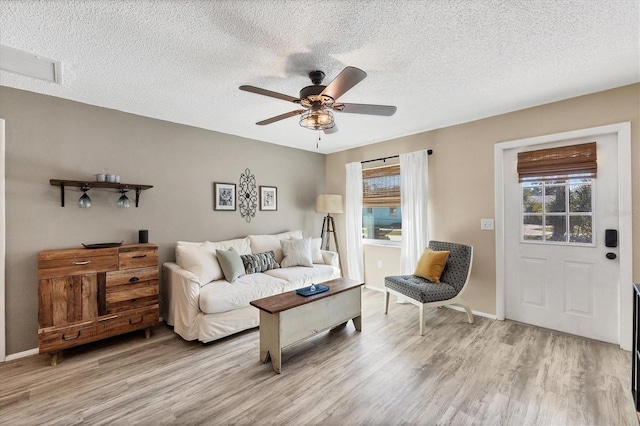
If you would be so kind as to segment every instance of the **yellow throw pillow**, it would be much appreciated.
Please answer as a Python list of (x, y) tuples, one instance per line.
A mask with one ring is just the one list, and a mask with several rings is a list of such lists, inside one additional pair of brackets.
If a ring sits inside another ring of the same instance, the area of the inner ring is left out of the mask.
[(434, 251), (429, 248), (426, 248), (418, 261), (414, 275), (425, 278), (434, 283), (440, 283), (440, 277), (445, 267), (450, 251)]

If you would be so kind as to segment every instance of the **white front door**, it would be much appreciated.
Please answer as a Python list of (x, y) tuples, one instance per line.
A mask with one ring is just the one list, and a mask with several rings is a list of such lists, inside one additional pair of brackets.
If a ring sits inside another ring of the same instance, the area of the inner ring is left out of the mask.
[[(619, 343), (619, 295), (620, 266), (617, 247), (605, 247), (605, 229), (620, 229), (618, 209), (618, 139), (616, 133), (504, 150), (504, 256), (505, 310), (506, 318), (547, 328), (612, 343)], [(515, 172), (518, 152), (584, 143), (597, 142), (598, 175), (595, 179), (543, 182), (520, 184)], [(616, 254), (616, 259), (607, 258), (608, 253)]]

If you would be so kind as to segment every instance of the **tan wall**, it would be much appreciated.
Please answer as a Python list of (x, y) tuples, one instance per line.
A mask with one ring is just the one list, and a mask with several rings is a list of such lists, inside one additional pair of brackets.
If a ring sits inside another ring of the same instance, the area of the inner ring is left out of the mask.
[(391, 275), (398, 275), (400, 260), (400, 247), (388, 247), (377, 245), (365, 245), (363, 249), (364, 255), (364, 279), (367, 287), (375, 290), (384, 291), (384, 277)]
[[(496, 314), (495, 232), (480, 230), (480, 218), (494, 218), (494, 144), (501, 142), (592, 127), (628, 121), (632, 123), (632, 148), (633, 224), (636, 235), (640, 230), (640, 145), (638, 129), (640, 125), (640, 83), (541, 106), (378, 143), (329, 155), (326, 162), (327, 172), (327, 192), (345, 194), (345, 164), (424, 149), (434, 149), (434, 154), (429, 157), (430, 213), (431, 238), (466, 243), (474, 246), (474, 261), (468, 297), (473, 309), (490, 314)], [(634, 237), (634, 266), (640, 264), (640, 239)], [(344, 241), (344, 214), (336, 217), (336, 228)], [(640, 279), (640, 265), (634, 269), (634, 279)], [(380, 277), (368, 277), (379, 283)], [(382, 255), (376, 249), (376, 256)], [(396, 269), (399, 273), (399, 260)], [(371, 259), (365, 259), (367, 265)]]
[[(44, 249), (76, 247), (83, 243), (119, 241), (136, 242), (138, 229), (149, 229), (150, 241), (160, 246), (160, 262), (174, 259), (173, 247), (175, 240), (212, 241), (245, 236), (252, 233), (270, 233), (301, 228), (306, 235), (320, 235), (322, 215), (314, 212), (316, 195), (325, 191), (325, 155), (274, 145), (28, 92), (0, 86), (0, 117), (6, 120), (6, 273), (7, 355), (37, 347), (37, 252)], [(237, 183), (245, 167), (255, 174), (258, 185), (276, 186), (278, 190), (278, 211), (258, 212), (249, 224), (237, 212), (213, 212), (213, 182)], [(70, 189), (66, 190), (66, 207), (60, 207), (60, 189), (49, 185), (49, 178), (87, 180), (105, 167), (120, 175), (123, 182), (154, 185), (152, 189), (142, 192), (140, 208), (119, 209), (115, 206), (118, 196), (115, 192), (93, 189), (89, 193), (94, 205), (89, 209), (78, 209), (76, 203), (81, 193)]]

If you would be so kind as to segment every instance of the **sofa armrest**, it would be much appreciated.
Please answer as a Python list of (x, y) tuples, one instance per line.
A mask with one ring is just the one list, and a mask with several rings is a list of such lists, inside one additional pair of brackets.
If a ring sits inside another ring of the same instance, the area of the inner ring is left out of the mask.
[(197, 317), (201, 314), (199, 306), (200, 284), (196, 275), (182, 268), (175, 263), (171, 262), (163, 263), (163, 282), (167, 292), (168, 303), (167, 316), (166, 320), (168, 324), (174, 326), (174, 331), (179, 334), (186, 340), (193, 340), (198, 338), (198, 332), (196, 323)]
[(335, 266), (333, 267), (339, 268), (339, 262), (338, 253), (333, 251), (321, 250), (321, 253), (325, 264), (328, 265)]

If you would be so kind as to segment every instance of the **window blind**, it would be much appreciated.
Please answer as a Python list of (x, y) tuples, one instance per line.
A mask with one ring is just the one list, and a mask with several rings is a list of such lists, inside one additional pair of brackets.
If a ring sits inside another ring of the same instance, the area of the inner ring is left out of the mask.
[(565, 179), (571, 177), (590, 177), (595, 178), (597, 174), (596, 142), (554, 148), (537, 150), (518, 153), (518, 161), (517, 170), (520, 182), (534, 180)]
[(400, 165), (393, 165), (391, 166), (363, 170), (363, 207), (400, 207)]

